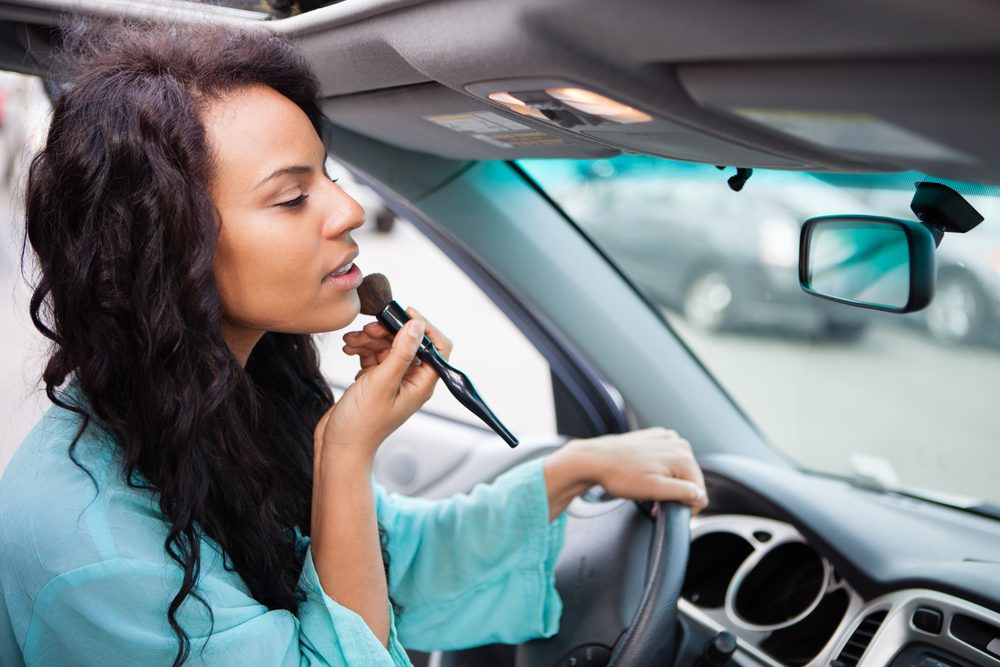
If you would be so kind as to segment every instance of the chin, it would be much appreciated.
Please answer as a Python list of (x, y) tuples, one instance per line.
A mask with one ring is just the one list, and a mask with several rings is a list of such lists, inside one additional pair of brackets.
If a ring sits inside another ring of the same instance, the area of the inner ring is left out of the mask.
[(349, 296), (351, 304), (351, 322), (361, 313), (361, 307), (360, 298), (356, 289), (352, 289), (349, 293)]
[(323, 331), (337, 331), (345, 328), (352, 324), (360, 313), (360, 300), (355, 291), (351, 291), (352, 296), (350, 306), (338, 309), (336, 313), (329, 320), (328, 328), (323, 329)]
[(357, 317), (360, 313), (360, 302), (356, 297), (353, 304), (344, 304), (338, 308), (326, 307), (322, 317), (318, 317), (320, 309), (314, 306), (310, 308), (313, 314), (307, 319), (301, 318), (295, 323), (286, 320), (284, 325), (274, 325), (267, 327), (267, 330), (276, 332), (306, 334), (319, 334), (337, 331), (348, 327)]

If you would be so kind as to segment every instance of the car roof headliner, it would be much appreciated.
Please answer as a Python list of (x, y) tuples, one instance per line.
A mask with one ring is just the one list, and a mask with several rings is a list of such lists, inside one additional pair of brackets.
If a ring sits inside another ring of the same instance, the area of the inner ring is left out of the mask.
[[(602, 157), (625, 151), (720, 165), (838, 172), (921, 171), (935, 176), (1000, 184), (1000, 5), (993, 0), (811, 0), (807, 3), (681, 0), (504, 0), (350, 0), (266, 24), (297, 40), (320, 78), (323, 110), (334, 123), (387, 143), (449, 158), (479, 160), (542, 157)], [(43, 74), (44, 52), (58, 11), (176, 20), (207, 20), (238, 24), (260, 22), (261, 15), (182, 2), (103, 0), (83, 7), (75, 0), (0, 0), (0, 67)], [(647, 112), (655, 119), (650, 124), (586, 126), (568, 129), (515, 114), (486, 98), (486, 92), (525, 89), (560, 84), (582, 86)]]

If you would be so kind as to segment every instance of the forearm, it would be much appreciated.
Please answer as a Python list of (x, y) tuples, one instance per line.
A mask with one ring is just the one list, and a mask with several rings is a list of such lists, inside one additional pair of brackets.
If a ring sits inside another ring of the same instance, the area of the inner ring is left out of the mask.
[(596, 483), (593, 478), (590, 461), (581, 442), (572, 439), (555, 452), (547, 456), (543, 468), (549, 504), (549, 521), (553, 520), (566, 509), (571, 501)]
[(371, 461), (340, 458), (325, 460), (315, 468), (314, 496), (311, 543), (316, 570), (324, 591), (338, 602), (361, 616), (384, 645), (388, 648), (389, 628), (388, 593), (377, 526), (374, 493), (371, 483)]

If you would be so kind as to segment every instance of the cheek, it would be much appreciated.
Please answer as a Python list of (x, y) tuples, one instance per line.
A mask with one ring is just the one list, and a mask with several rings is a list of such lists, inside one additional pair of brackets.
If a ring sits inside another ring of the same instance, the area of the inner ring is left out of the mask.
[(350, 324), (360, 312), (360, 301), (356, 290), (340, 291), (321, 285), (323, 248), (318, 234), (306, 233), (304, 224), (301, 233), (277, 228), (271, 220), (257, 225), (245, 224), (240, 227), (239, 234), (221, 232), (213, 267), (224, 313), (231, 323), (257, 329), (298, 333), (334, 331)]
[(265, 319), (276, 316), (283, 319), (283, 312), (301, 305), (303, 301), (314, 297), (318, 285), (311, 284), (309, 277), (318, 255), (307, 239), (284, 233), (270, 225), (242, 225), (238, 234), (221, 232), (213, 267), (224, 309), (230, 316), (240, 319)]

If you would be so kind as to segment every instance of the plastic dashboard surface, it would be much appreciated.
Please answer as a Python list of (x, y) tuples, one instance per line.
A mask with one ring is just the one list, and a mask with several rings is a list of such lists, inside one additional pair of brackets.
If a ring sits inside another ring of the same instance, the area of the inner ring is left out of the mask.
[(686, 618), (711, 633), (726, 628), (739, 638), (738, 664), (863, 666), (1000, 667), (1000, 521), (912, 499), (860, 489), (843, 482), (735, 456), (709, 456), (701, 461), (709, 488), (710, 508), (692, 521), (692, 550), (680, 608)]

